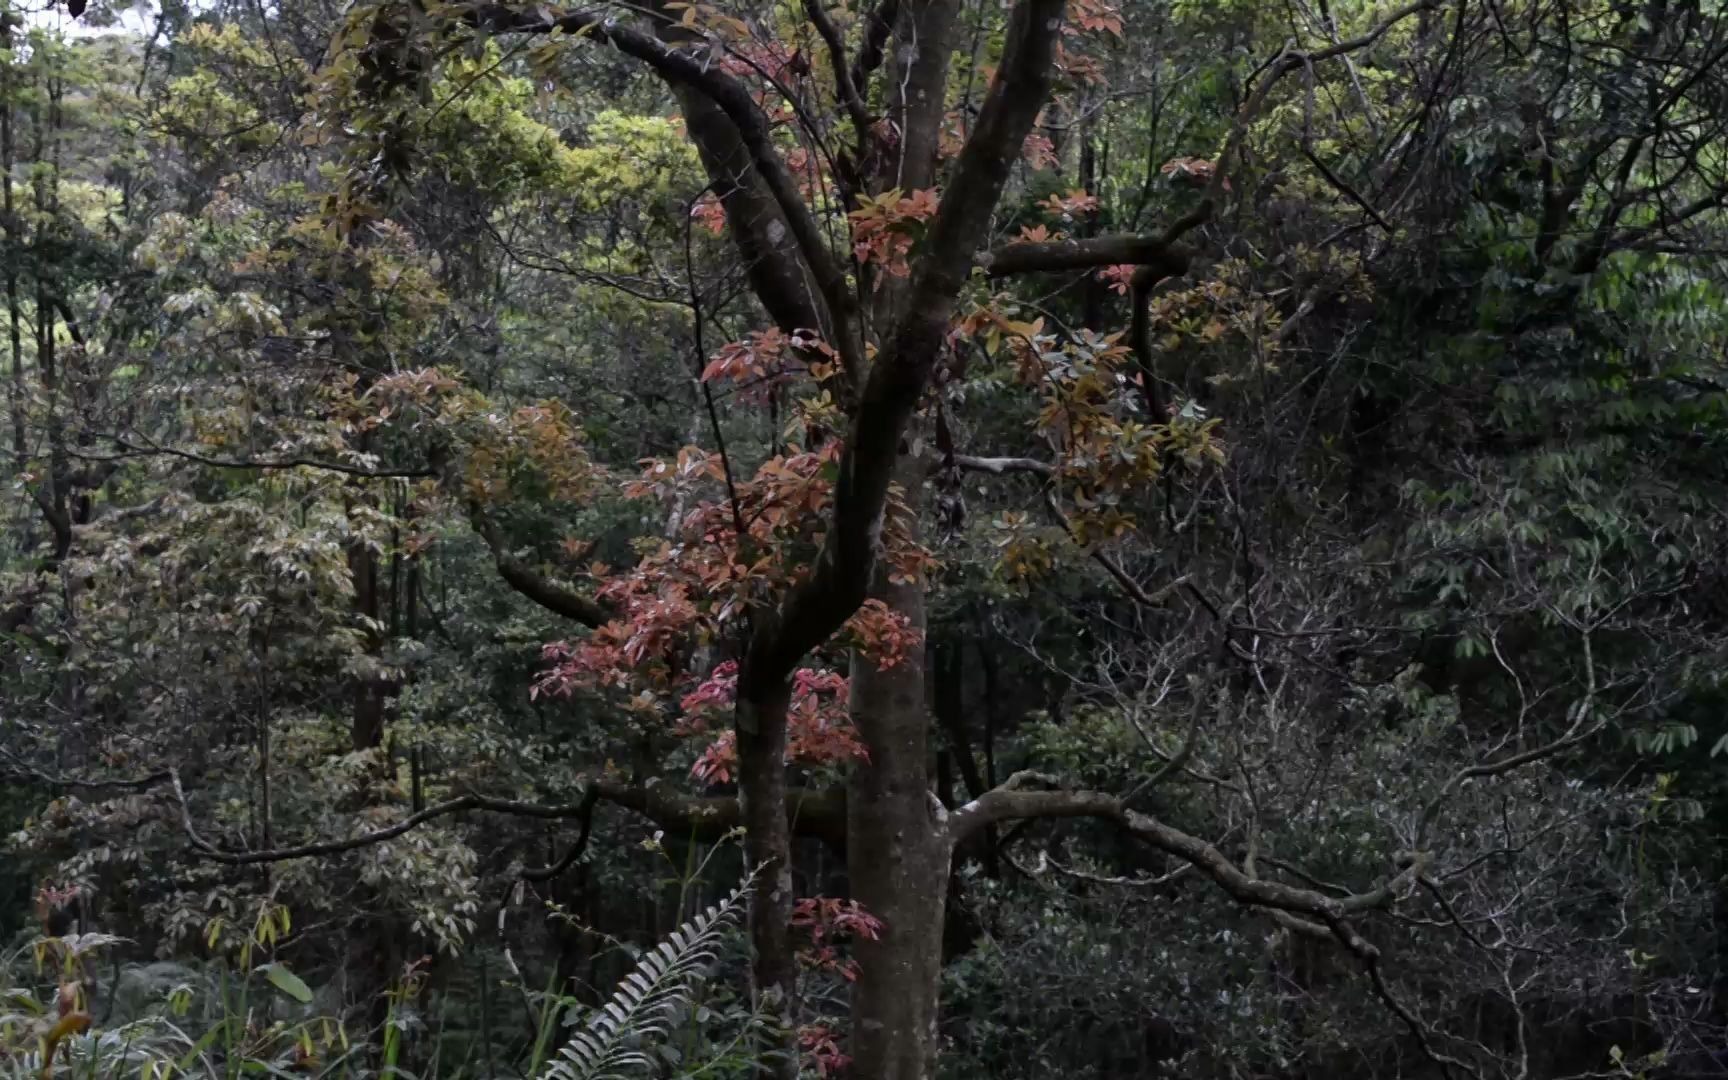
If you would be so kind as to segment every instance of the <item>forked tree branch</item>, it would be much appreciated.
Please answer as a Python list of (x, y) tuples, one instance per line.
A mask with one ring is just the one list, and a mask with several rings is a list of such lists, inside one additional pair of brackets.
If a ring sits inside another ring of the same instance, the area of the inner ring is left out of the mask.
[(1121, 799), (1101, 792), (1028, 789), (1031, 784), (1053, 782), (1033, 772), (1023, 772), (948, 815), (949, 842), (954, 845), (991, 823), (1046, 817), (1091, 817), (1113, 822), (1138, 839), (1189, 864), (1237, 901), (1265, 910), (1279, 924), (1302, 934), (1331, 937), (1356, 957), (1377, 996), (1407, 1026), (1425, 1054), (1449, 1077), (1456, 1071), (1478, 1075), (1470, 1065), (1435, 1048), (1429, 1026), (1393, 992), (1381, 969), (1381, 951), (1350, 924), (1349, 917), (1383, 906), (1418, 882), (1428, 867), (1425, 858), (1414, 858), (1396, 875), (1370, 891), (1335, 898), (1311, 889), (1262, 880), (1244, 871), (1210, 843), (1126, 807)]
[(1460, 786), (1469, 780), (1497, 776), (1546, 758), (1551, 757), (1588, 740), (1604, 730), (1609, 720), (1605, 718), (1587, 726), (1583, 723), (1589, 713), (1586, 705), (1580, 705), (1574, 723), (1560, 736), (1547, 743), (1497, 759), (1475, 763), (1455, 772), (1421, 811), (1414, 835), (1419, 848), (1426, 843), (1429, 831), (1447, 802)]
[(1011, 14), (1002, 62), (926, 236), (925, 254), (917, 261), (909, 293), (911, 304), (888, 337), (870, 372), (850, 428), (835, 487), (832, 525), (812, 573), (776, 610), (757, 619), (738, 685), (741, 703), (763, 698), (789, 675), (807, 652), (829, 638), (864, 600), (880, 539), (883, 511), (905, 428), (926, 386), (945, 339), (953, 310), (1022, 144), (1050, 90), (1055, 46), (1065, 5), (1061, 0), (1021, 0)]
[(1290, 72), (1370, 47), (1399, 23), (1416, 14), (1439, 8), (1445, 0), (1415, 0), (1395, 10), (1359, 36), (1310, 52), (1287, 46), (1257, 70), (1257, 77), (1236, 115), (1200, 200), (1187, 214), (1170, 224), (1160, 236), (1116, 236), (1048, 243), (1010, 243), (979, 260), (991, 276), (1120, 264), (1137, 266), (1130, 282), (1131, 321), (1130, 344), (1139, 373), (1149, 422), (1159, 422), (1163, 412), (1151, 335), (1150, 303), (1152, 290), (1160, 282), (1187, 272), (1194, 253), (1180, 242), (1185, 235), (1211, 220), (1224, 193), (1230, 170), (1255, 119), (1261, 114), (1275, 84)]
[(1361, 35), (1312, 51), (1300, 50), (1289, 44), (1260, 67), (1258, 77), (1235, 116), (1202, 199), (1202, 205), (1209, 216), (1223, 192), (1232, 162), (1245, 140), (1249, 128), (1262, 110), (1273, 86), (1286, 75), (1319, 62), (1347, 55), (1372, 46), (1397, 25), (1416, 14), (1440, 9), (1449, 0), (1414, 0), (1390, 12)]
[[(178, 768), (169, 768), (135, 777), (85, 777), (56, 773), (33, 766), (9, 750), (0, 747), (1, 781), (35, 784), (54, 790), (142, 792), (166, 786), (173, 793), (182, 829), (192, 850), (200, 857), (228, 865), (252, 865), (343, 853), (398, 838), (425, 824), (447, 816), (473, 810), (544, 820), (580, 819), (584, 826), (574, 849), (553, 866), (524, 873), (531, 880), (544, 880), (567, 868), (585, 847), (594, 808), (603, 801), (628, 809), (668, 829), (678, 829), (703, 840), (714, 840), (739, 826), (741, 819), (737, 800), (729, 796), (695, 796), (675, 791), (662, 784), (635, 785), (607, 779), (585, 781), (581, 800), (567, 804), (542, 804), (469, 792), (426, 807), (394, 824), (347, 837), (275, 848), (238, 851), (219, 847), (197, 829)], [(845, 789), (796, 789), (788, 793), (787, 814), (795, 833), (845, 848)]]
[(991, 824), (1020, 819), (1089, 817), (1113, 822), (1141, 841), (1189, 863), (1235, 899), (1251, 905), (1293, 913), (1324, 923), (1384, 905), (1417, 877), (1424, 865), (1418, 859), (1374, 890), (1336, 898), (1311, 889), (1263, 880), (1248, 874), (1208, 842), (1127, 807), (1121, 798), (1101, 791), (1033, 790), (1033, 784), (1054, 785), (1055, 781), (1035, 772), (1020, 772), (991, 791), (949, 813), (949, 837), (955, 844)]
[[(842, 266), (833, 255), (788, 166), (774, 144), (770, 121), (747, 87), (727, 72), (695, 55), (680, 50), (655, 36), (624, 25), (613, 15), (589, 11), (556, 13), (543, 6), (525, 10), (498, 3), (475, 3), (464, 11), (464, 20), (482, 31), (494, 33), (563, 33), (590, 39), (643, 62), (669, 83), (695, 90), (714, 103), (736, 127), (757, 171), (775, 199), (802, 256), (837, 323), (850, 324), (854, 304)], [(836, 348), (846, 349), (852, 334), (844, 327), (837, 332)]]

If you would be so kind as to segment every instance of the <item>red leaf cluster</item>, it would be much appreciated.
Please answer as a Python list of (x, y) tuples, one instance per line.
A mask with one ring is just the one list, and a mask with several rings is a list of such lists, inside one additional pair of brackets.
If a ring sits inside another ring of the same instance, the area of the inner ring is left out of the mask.
[[(848, 679), (830, 670), (805, 668), (795, 673), (788, 722), (787, 764), (822, 766), (868, 757), (847, 714)], [(684, 734), (706, 733), (714, 723), (724, 724), (730, 715), (736, 696), (737, 664), (730, 661), (719, 664), (705, 681), (680, 701), (685, 715), (678, 729)], [(709, 784), (730, 781), (736, 769), (735, 733), (725, 729), (698, 759), (691, 772), (694, 777)]]
[(859, 262), (879, 265), (892, 276), (905, 277), (910, 273), (909, 255), (924, 223), (935, 215), (939, 202), (936, 190), (928, 189), (903, 193), (898, 189), (892, 189), (877, 196), (859, 196), (859, 209), (850, 213), (855, 256)]
[(1100, 269), (1097, 273), (1097, 277), (1108, 284), (1113, 291), (1121, 295), (1126, 295), (1130, 290), (1136, 267), (1132, 264), (1114, 264)]
[(842, 1074), (851, 1063), (850, 1056), (841, 1051), (833, 1031), (824, 1025), (810, 1024), (801, 1027), (798, 1032), (799, 1047), (818, 1075), (824, 1078)]
[(1040, 207), (1053, 216), (1069, 221), (1095, 212), (1099, 207), (1100, 203), (1097, 197), (1081, 189), (1075, 188), (1063, 194), (1053, 194), (1040, 202)]
[(834, 972), (849, 981), (855, 980), (857, 975), (855, 962), (840, 955), (839, 948), (848, 939), (862, 938), (878, 941), (886, 926), (854, 900), (817, 896), (796, 900), (791, 925), (809, 935), (811, 944), (800, 952), (800, 960), (812, 968)]
[[(738, 385), (748, 399), (765, 400), (768, 389), (802, 372), (820, 380), (831, 374), (839, 359), (833, 349), (813, 330), (798, 330), (789, 335), (777, 328), (750, 333), (742, 340), (726, 344), (711, 358), (701, 374), (702, 382), (726, 380)], [(823, 359), (811, 360), (812, 355)]]
[(1068, 0), (1066, 18), (1068, 25), (1078, 31), (1091, 32), (1104, 32), (1120, 37), (1124, 30), (1124, 23), (1119, 8), (1106, 0)]

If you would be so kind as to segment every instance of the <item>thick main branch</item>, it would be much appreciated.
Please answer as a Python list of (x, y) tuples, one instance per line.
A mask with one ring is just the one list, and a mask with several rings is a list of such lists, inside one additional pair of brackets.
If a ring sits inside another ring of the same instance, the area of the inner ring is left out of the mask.
[(1158, 266), (1161, 276), (1176, 276), (1185, 273), (1194, 254), (1193, 250), (1164, 236), (1116, 234), (1105, 236), (1042, 242), (1022, 241), (1002, 245), (979, 257), (978, 265), (992, 276), (1009, 276), (1015, 274), (1087, 269), (1122, 264)]
[(1189, 863), (1240, 902), (1301, 915), (1328, 926), (1349, 915), (1383, 905), (1420, 872), (1417, 862), (1375, 889), (1345, 897), (1332, 897), (1314, 890), (1261, 879), (1243, 870), (1207, 841), (1128, 808), (1120, 797), (1097, 791), (1035, 790), (1028, 785), (1050, 782), (1034, 773), (1018, 773), (1000, 786), (954, 811), (949, 817), (949, 834), (956, 843), (990, 824), (1030, 818), (1089, 817), (1113, 822), (1141, 841)]
[(511, 554), (498, 528), (478, 507), (471, 509), (470, 517), (474, 527), (492, 554), (498, 574), (511, 588), (541, 607), (592, 629), (601, 627), (613, 619), (612, 613), (605, 607), (592, 599), (538, 573)]

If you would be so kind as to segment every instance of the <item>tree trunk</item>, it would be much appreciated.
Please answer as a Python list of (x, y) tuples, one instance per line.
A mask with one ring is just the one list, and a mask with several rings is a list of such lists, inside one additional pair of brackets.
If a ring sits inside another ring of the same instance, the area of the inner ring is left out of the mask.
[[(362, 541), (355, 541), (349, 548), (348, 557), (354, 583), (356, 612), (366, 620), (364, 635), (367, 653), (375, 659), (382, 652), (382, 642), (377, 629), (380, 610), (378, 555)], [(377, 748), (382, 744), (385, 714), (385, 685), (373, 674), (367, 673), (355, 685), (351, 727), (351, 746), (353, 750), (362, 751)]]
[[(749, 904), (749, 932), (753, 953), (753, 983), (768, 1009), (790, 1026), (796, 1016), (796, 961), (790, 931), (794, 903), (790, 826), (786, 810), (787, 788), (784, 762), (787, 744), (786, 723), (790, 689), (783, 679), (765, 687), (752, 686), (747, 671), (741, 675), (736, 717), (740, 810), (745, 829), (745, 853), (749, 866), (758, 873)], [(770, 1066), (771, 1075), (790, 1080), (799, 1072), (795, 1043), (788, 1037), (770, 1048), (784, 1055)]]
[[(878, 670), (869, 659), (854, 655), (851, 676), (851, 715), (870, 757), (852, 767), (847, 808), (847, 852), (852, 898), (884, 924), (879, 940), (854, 943), (859, 970), (852, 998), (852, 1075), (871, 1080), (922, 1080), (932, 1074), (938, 1046), (937, 1026), (945, 903), (951, 859), (947, 837), (936, 819), (930, 785), (929, 719), (923, 645), (889, 670)], [(896, 153), (885, 162), (871, 187), (919, 190), (934, 187), (957, 5), (919, 1), (898, 8), (889, 73), (888, 115), (902, 133)], [(907, 619), (920, 636), (926, 629), (925, 580), (899, 585), (889, 580), (889, 567), (879, 559), (870, 593)], [(919, 512), (925, 472), (906, 435), (893, 474), (907, 507), (896, 523), (914, 544), (919, 538)], [(908, 279), (879, 282), (870, 307), (870, 322), (878, 336), (897, 324), (914, 300)]]
[[(23, 253), (24, 238), (18, 230), (12, 178), (14, 164), (13, 103), (12, 70), (9, 62), (0, 73), (4, 77), (0, 81), (0, 211), (4, 217), (9, 251), (6, 261), (6, 285), (11, 366), (11, 413), (15, 467), (23, 471), (27, 445), (25, 426), (25, 390), (21, 328), (22, 324), (17, 265)], [(9, 27), (5, 41), (10, 43)]]
[[(922, 1080), (932, 1074), (937, 1047), (938, 994), (949, 861), (948, 840), (935, 818), (929, 782), (929, 720), (925, 697), (925, 665), (921, 646), (895, 667), (879, 671), (868, 658), (854, 656), (851, 683), (851, 715), (870, 756), (853, 767), (847, 806), (847, 849), (853, 898), (885, 925), (879, 940), (855, 942), (860, 974), (853, 988), (851, 1049), (854, 1075), (872, 1080)], [(879, 567), (874, 594), (924, 630), (924, 582), (898, 585), (887, 581), (887, 567)], [(897, 479), (910, 494), (923, 483), (915, 456), (902, 455)]]

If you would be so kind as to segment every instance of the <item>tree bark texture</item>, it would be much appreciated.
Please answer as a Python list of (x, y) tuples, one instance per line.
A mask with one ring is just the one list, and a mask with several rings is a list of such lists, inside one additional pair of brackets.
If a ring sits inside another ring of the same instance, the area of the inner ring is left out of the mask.
[[(784, 761), (787, 744), (786, 717), (790, 690), (785, 680), (775, 680), (750, 697), (741, 693), (737, 707), (737, 740), (740, 812), (744, 823), (746, 860), (757, 875), (749, 907), (749, 935), (752, 947), (755, 991), (773, 1005), (773, 1013), (789, 1023), (796, 1015), (796, 958), (790, 933), (794, 902), (791, 857), (791, 830), (786, 810), (787, 788)], [(789, 1080), (797, 1075), (798, 1061), (788, 1040), (772, 1048), (784, 1056), (772, 1063), (771, 1074)]]
[[(851, 677), (851, 714), (870, 759), (853, 765), (848, 796), (848, 859), (852, 898), (885, 924), (878, 940), (859, 939), (853, 947), (860, 972), (853, 987), (851, 1048), (854, 1075), (880, 1080), (921, 1080), (931, 1074), (937, 1050), (938, 997), (950, 849), (944, 831), (935, 819), (929, 783), (929, 713), (926, 706), (924, 653), (921, 646), (891, 668), (880, 671), (868, 657), (854, 656)], [(872, 593), (908, 619), (921, 634), (925, 623), (925, 582), (890, 583), (886, 567), (879, 567)], [(903, 454), (897, 480), (913, 493), (923, 480), (915, 457)]]

